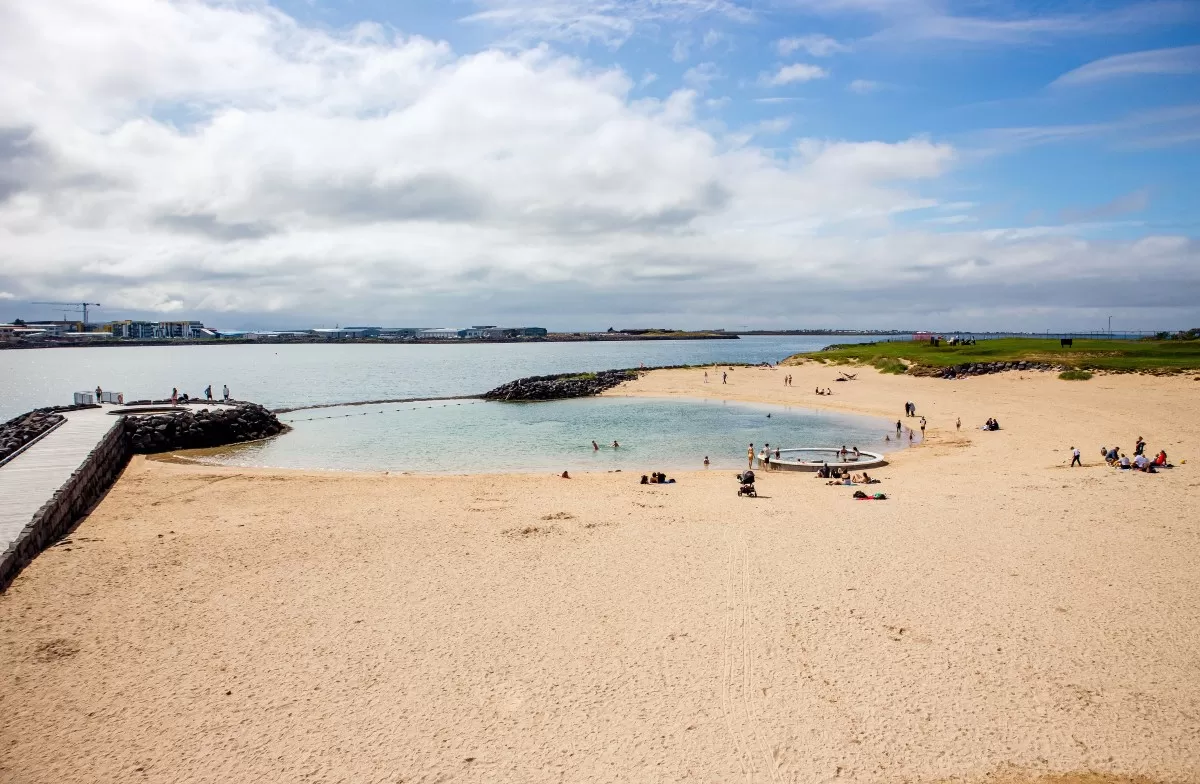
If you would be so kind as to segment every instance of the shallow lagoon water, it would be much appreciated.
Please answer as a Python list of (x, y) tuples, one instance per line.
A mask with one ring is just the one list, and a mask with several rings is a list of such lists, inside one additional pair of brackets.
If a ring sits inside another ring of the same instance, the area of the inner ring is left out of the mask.
[(291, 433), (268, 441), (230, 448), (205, 456), (204, 460), (230, 465), (305, 469), (448, 473), (488, 473), (622, 470), (633, 473), (700, 469), (707, 454), (714, 468), (745, 467), (746, 445), (805, 446), (845, 445), (882, 452), (888, 421), (801, 408), (691, 399), (601, 397), (539, 403), (503, 403), (471, 401), (343, 407), (306, 410), (280, 416), (295, 428)]

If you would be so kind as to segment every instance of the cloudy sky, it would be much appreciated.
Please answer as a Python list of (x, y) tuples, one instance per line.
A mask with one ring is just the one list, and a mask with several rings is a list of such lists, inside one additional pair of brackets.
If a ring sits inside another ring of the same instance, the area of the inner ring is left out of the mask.
[(562, 329), (638, 326), (1082, 329), (1146, 329), (1200, 326), (1200, 3), (1190, 0), (278, 0), (42, 0), (0, 3), (0, 319), (62, 316), (29, 300), (86, 300), (103, 303), (97, 318), (194, 317), (219, 327), (527, 323)]

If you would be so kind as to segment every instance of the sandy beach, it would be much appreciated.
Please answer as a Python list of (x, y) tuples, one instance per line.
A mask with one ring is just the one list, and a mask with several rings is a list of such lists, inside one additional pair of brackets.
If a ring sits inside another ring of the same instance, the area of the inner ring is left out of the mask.
[[(708, 397), (830, 409), (884, 417), (877, 447), (912, 400), (929, 422), (925, 443), (893, 454), (878, 486), (890, 499), (863, 502), (806, 474), (760, 473), (759, 499), (738, 498), (732, 471), (696, 469), (669, 486), (642, 486), (632, 473), (436, 477), (245, 470), (136, 458), (104, 501), (67, 540), (38, 557), (0, 598), (0, 782), (832, 782), (1198, 782), (1200, 775), (1200, 385), (1190, 377), (1100, 376), (1083, 383), (1017, 372), (950, 382), (858, 371), (857, 381), (837, 383), (838, 369), (808, 363), (775, 369), (709, 370), (656, 371), (609, 394)], [(1139, 434), (1179, 466), (1153, 476), (1103, 466), (1098, 449), (1116, 444), (1130, 454)], [(1068, 468), (1071, 445), (1082, 448), (1084, 468)], [(978, 430), (988, 416), (1001, 421), (999, 433)]]

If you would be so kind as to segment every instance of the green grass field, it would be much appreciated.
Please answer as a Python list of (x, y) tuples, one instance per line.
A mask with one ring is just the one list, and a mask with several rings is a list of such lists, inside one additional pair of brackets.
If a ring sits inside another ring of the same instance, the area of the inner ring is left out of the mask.
[(900, 372), (901, 360), (924, 366), (943, 367), (965, 363), (1023, 361), (1056, 364), (1083, 370), (1103, 370), (1123, 372), (1200, 369), (1200, 341), (1161, 341), (1075, 340), (1072, 348), (1062, 348), (1058, 339), (1006, 338), (979, 341), (973, 346), (933, 346), (926, 342), (902, 341), (840, 345), (827, 351), (799, 354), (790, 359), (805, 359), (838, 364), (847, 363), (869, 364), (885, 372)]

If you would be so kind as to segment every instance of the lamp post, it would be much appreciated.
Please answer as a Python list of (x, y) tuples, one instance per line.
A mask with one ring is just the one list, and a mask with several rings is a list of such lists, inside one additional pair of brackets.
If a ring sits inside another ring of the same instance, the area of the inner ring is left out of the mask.
[(1112, 339), (1112, 335), (1111, 322), (1112, 318), (1111, 314), (1108, 318), (1108, 330), (1110, 339)]

